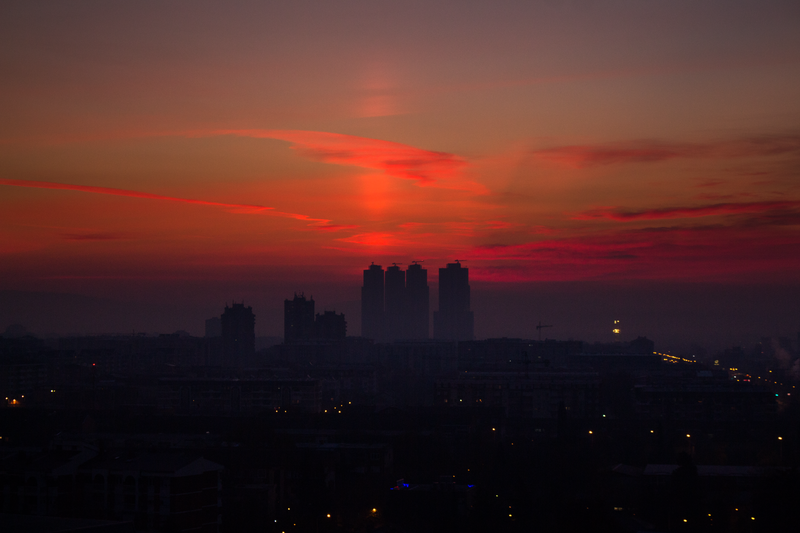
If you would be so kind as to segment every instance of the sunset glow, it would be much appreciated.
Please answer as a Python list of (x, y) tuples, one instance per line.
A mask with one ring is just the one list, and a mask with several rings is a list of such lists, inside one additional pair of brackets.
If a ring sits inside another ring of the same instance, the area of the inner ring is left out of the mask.
[[(228, 10), (212, 4), (170, 3), (47, 4), (12, 2), (0, 9), (0, 58), (4, 66), (0, 128), (0, 290), (86, 294), (106, 298), (133, 293), (155, 299), (169, 279), (224, 280), (241, 299), (265, 271), (289, 288), (317, 275), (355, 286), (368, 262), (423, 261), (434, 269), (457, 257), (469, 262), (472, 279), (481, 282), (667, 281), (749, 283), (760, 278), (795, 285), (800, 282), (800, 15), (795, 3), (777, 1), (768, 9), (750, 1), (701, 7), (691, 2), (512, 2), (491, 8), (448, 3), (380, 5), (364, 2), (271, 5), (253, 2)], [(134, 290), (125, 280), (140, 279)]]

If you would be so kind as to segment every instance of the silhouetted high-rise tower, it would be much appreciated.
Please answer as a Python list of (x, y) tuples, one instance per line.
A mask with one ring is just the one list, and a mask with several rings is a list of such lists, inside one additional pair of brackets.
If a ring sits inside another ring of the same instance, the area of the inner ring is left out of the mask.
[(414, 263), (408, 266), (406, 277), (406, 295), (407, 333), (406, 338), (419, 340), (429, 338), (429, 288), (427, 282), (427, 270), (422, 268), (420, 264)]
[(315, 333), (315, 304), (313, 297), (307, 301), (302, 292), (299, 296), (295, 293), (293, 301), (286, 299), (284, 303), (284, 342), (289, 343), (313, 338)]
[(390, 341), (398, 340), (407, 338), (406, 327), (407, 322), (406, 301), (406, 273), (395, 264), (386, 269), (385, 278), (385, 300), (384, 331), (386, 339)]
[(226, 306), (221, 318), (221, 327), (223, 351), (223, 363), (232, 366), (241, 366), (247, 358), (253, 357), (255, 352), (255, 336), (254, 329), (255, 317), (252, 311), (252, 307), (246, 307), (242, 304), (233, 303), (231, 307)]
[(379, 341), (384, 340), (384, 271), (381, 266), (373, 263), (368, 269), (363, 271), (363, 285), (361, 293), (362, 331), (361, 336)]
[(434, 338), (444, 340), (472, 340), (474, 336), (474, 316), (470, 308), (470, 290), (468, 272), (468, 268), (462, 268), (458, 261), (454, 263), (448, 263), (446, 268), (439, 268), (439, 310), (434, 313)]

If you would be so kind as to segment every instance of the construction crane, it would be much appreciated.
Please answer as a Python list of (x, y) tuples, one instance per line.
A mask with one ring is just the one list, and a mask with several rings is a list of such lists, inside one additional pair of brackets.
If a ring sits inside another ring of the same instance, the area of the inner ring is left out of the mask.
[(412, 260), (411, 263), (413, 264), (417, 264), (425, 261), (423, 260)]
[(540, 341), (542, 340), (541, 335), (542, 337), (542, 329), (546, 328), (553, 327), (553, 325), (549, 325), (543, 324), (539, 321), (538, 325), (535, 326), (538, 332), (538, 340)]

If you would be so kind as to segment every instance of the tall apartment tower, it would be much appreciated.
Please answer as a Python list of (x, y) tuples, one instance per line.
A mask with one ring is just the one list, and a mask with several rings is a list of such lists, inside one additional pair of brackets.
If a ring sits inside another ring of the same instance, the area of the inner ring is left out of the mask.
[(243, 303), (233, 303), (231, 307), (226, 306), (220, 319), (221, 323), (223, 363), (229, 366), (241, 366), (249, 358), (253, 357), (255, 352), (255, 337), (254, 328), (255, 318), (251, 307), (245, 307)]
[(417, 340), (429, 339), (429, 288), (427, 282), (427, 270), (422, 268), (418, 263), (412, 263), (408, 268), (406, 274), (406, 338)]
[(384, 271), (382, 267), (373, 263), (368, 269), (363, 271), (363, 286), (361, 291), (362, 337), (373, 339), (377, 341), (382, 341), (385, 339), (384, 328)]
[(391, 341), (399, 340), (407, 338), (406, 272), (402, 270), (396, 264), (386, 269), (385, 278), (385, 297), (384, 332), (386, 340)]
[(302, 340), (307, 340), (315, 337), (315, 304), (313, 297), (307, 301), (302, 292), (299, 296), (295, 293), (293, 300), (284, 300), (284, 342), (290, 343)]
[(470, 290), (468, 274), (468, 268), (463, 268), (457, 260), (455, 263), (448, 263), (446, 268), (439, 268), (439, 310), (434, 313), (434, 338), (442, 340), (472, 340), (474, 336), (474, 316), (470, 308)]

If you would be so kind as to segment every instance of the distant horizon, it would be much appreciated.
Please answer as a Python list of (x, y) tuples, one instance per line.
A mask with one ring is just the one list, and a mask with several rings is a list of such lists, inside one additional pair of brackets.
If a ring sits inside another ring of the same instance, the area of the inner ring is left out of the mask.
[[(649, 337), (660, 350), (687, 350), (694, 344), (712, 350), (757, 343), (761, 337), (789, 337), (796, 343), (800, 325), (791, 315), (781, 313), (781, 304), (787, 306), (800, 299), (800, 287), (760, 285), (737, 286), (734, 294), (726, 284), (620, 284), (613, 286), (598, 282), (535, 284), (520, 285), (471, 282), (476, 326), (476, 339), (497, 338), (539, 338), (535, 326), (540, 321), (554, 326), (543, 331), (543, 338), (592, 342), (610, 342), (615, 338), (611, 332), (613, 319), (622, 320), (621, 339), (628, 341), (640, 336)], [(193, 298), (182, 303), (175, 299), (115, 300), (87, 294), (0, 290), (0, 328), (19, 323), (38, 336), (129, 334), (133, 331), (168, 335), (180, 330), (202, 338), (205, 319), (220, 315), (226, 305), (236, 302), (251, 306), (256, 317), (256, 336), (283, 338), (283, 300), (293, 298), (294, 290), (279, 293), (262, 291), (219, 300), (195, 293)], [(313, 289), (298, 289), (316, 300), (316, 313), (332, 310), (345, 314), (349, 336), (360, 336), (360, 284), (326, 288), (318, 283)], [(436, 283), (428, 281), (431, 292), (431, 315), (437, 308)], [(636, 302), (635, 294), (640, 294), (643, 300)]]

